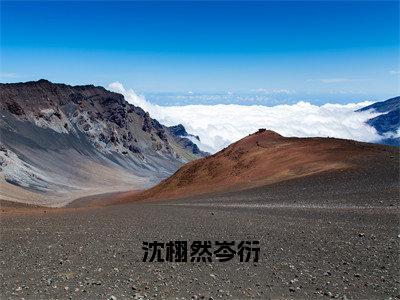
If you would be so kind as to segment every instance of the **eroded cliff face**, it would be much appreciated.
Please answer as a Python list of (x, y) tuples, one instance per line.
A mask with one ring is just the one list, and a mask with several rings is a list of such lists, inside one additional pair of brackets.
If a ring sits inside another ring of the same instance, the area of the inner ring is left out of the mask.
[[(121, 95), (96, 86), (71, 86), (63, 84), (55, 84), (45, 80), (41, 80), (34, 82), (7, 84), (0, 84), (1, 114), (0, 123), (1, 143), (0, 156), (2, 188), (1, 197), (6, 200), (15, 200), (13, 194), (21, 188), (27, 193), (40, 193), (47, 204), (56, 195), (62, 194), (59, 202), (63, 202), (62, 197), (74, 198), (75, 191), (90, 190), (89, 194), (94, 191), (103, 192), (147, 187), (171, 174), (184, 163), (205, 155), (190, 140), (176, 134), (152, 118), (140, 108), (127, 103)], [(29, 202), (29, 199), (15, 199), (19, 201)]]

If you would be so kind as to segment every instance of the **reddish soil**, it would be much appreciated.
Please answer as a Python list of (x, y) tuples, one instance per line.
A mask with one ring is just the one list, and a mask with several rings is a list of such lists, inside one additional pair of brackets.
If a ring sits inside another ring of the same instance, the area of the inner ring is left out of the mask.
[(182, 167), (173, 175), (151, 189), (132, 195), (120, 195), (115, 202), (125, 202), (141, 200), (178, 198), (211, 193), (238, 190), (267, 185), (278, 182), (334, 170), (340, 171), (359, 167), (359, 162), (357, 158), (370, 156), (375, 157), (386, 151), (395, 151), (390, 147), (333, 138), (290, 138), (284, 137), (275, 132), (267, 130), (261, 130), (244, 138), (211, 156), (190, 162)]

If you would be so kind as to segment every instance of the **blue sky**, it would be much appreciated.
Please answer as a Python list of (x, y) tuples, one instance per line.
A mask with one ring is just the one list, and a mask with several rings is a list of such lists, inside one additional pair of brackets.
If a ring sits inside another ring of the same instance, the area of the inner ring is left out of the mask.
[(399, 94), (399, 2), (327, 1), (295, 2), (270, 1), (260, 2), (187, 2), (135, 2), (131, 1), (115, 2), (45, 1), (41, 2), (1, 1), (1, 82), (29, 81), (44, 78), (57, 82), (76, 84), (92, 83), (106, 86), (111, 82), (118, 81), (143, 93), (158, 92), (210, 92), (263, 93), (270, 94), (286, 92), (302, 95), (330, 95), (336, 99), (347, 99), (355, 96), (380, 99)]

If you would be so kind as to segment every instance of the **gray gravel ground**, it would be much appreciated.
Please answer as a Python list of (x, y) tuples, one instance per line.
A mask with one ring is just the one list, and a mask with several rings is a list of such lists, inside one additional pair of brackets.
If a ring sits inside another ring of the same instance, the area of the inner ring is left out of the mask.
[[(393, 168), (383, 172), (359, 173), (326, 174), (236, 193), (170, 202), (126, 204), (92, 209), (83, 208), (22, 214), (3, 214), (1, 218), (1, 299), (73, 298), (107, 299), (142, 298), (241, 298), (280, 298), (399, 299), (400, 293), (398, 178), (397, 170)], [(165, 241), (174, 240), (259, 240), (261, 244), (261, 260), (257, 263), (222, 262), (202, 263), (143, 263), (142, 241)]]

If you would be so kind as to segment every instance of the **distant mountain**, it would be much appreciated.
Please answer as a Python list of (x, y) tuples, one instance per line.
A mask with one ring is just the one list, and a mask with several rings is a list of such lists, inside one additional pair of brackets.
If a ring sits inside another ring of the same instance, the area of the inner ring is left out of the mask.
[(192, 137), (200, 141), (200, 140), (199, 136), (197, 136), (187, 133), (186, 129), (185, 128), (182, 124), (178, 124), (178, 125), (168, 127), (172, 134), (173, 134), (177, 136), (186, 137)]
[(33, 82), (6, 84), (0, 84), (1, 113), (0, 124), (1, 143), (0, 148), (0, 198), (4, 200), (28, 201), (36, 200), (37, 204), (60, 205), (78, 196), (89, 194), (132, 189), (152, 185), (176, 171), (182, 164), (205, 155), (191, 140), (161, 124), (140, 108), (132, 105), (125, 101), (123, 96), (93, 85), (73, 86), (51, 83), (45, 79)]
[(357, 111), (365, 111), (370, 109), (374, 109), (375, 111), (385, 113), (396, 110), (396, 109), (400, 109), (400, 96), (383, 101), (374, 103), (368, 106), (362, 108)]
[(198, 146), (197, 146), (195, 142), (200, 142), (200, 140), (199, 136), (196, 136), (188, 133), (182, 124), (179, 124), (174, 126), (168, 127), (168, 129), (173, 136), (176, 136), (179, 142), (184, 148), (193, 153), (197, 155), (203, 156), (203, 157), (208, 155), (209, 153), (200, 150)]
[(382, 102), (378, 102), (360, 109), (357, 111), (362, 111), (373, 110), (382, 114), (374, 118), (370, 119), (367, 123), (372, 126), (377, 130), (380, 135), (385, 137), (379, 142), (383, 144), (400, 146), (400, 138), (392, 135), (397, 132), (399, 135), (400, 125), (400, 97), (395, 97)]

